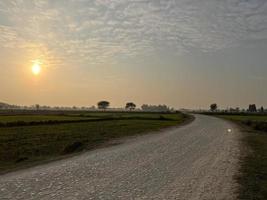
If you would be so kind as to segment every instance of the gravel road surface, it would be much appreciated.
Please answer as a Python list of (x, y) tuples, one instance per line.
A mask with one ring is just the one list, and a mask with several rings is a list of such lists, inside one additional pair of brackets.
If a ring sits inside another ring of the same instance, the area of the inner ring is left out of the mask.
[(0, 176), (0, 200), (10, 199), (14, 200), (21, 199), (29, 200), (34, 199), (43, 199), (47, 200), (60, 199), (64, 200), (113, 199), (122, 199), (126, 200), (133, 199), (168, 199), (191, 200), (230, 200), (235, 199), (235, 190), (237, 186), (233, 179), (238, 169), (239, 145), (239, 132), (231, 123), (215, 118), (207, 116), (197, 115), (195, 121), (188, 125), (178, 128), (172, 128), (159, 133), (140, 136), (126, 140), (121, 144), (95, 150), (64, 160), (57, 161), (50, 163)]

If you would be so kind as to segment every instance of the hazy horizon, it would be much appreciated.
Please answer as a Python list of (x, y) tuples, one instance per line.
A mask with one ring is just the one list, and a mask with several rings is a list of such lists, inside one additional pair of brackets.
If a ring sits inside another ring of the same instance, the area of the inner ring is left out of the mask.
[(134, 1), (116, 0), (112, 1), (106, 0), (49, 1), (39, 0), (32, 1), (20, 0), (12, 0), (8, 1), (0, 0), (0, 102), (22, 105), (31, 105), (36, 104), (54, 106), (91, 106), (102, 100), (109, 100), (112, 107), (122, 107), (130, 100), (139, 106), (143, 104), (165, 104), (171, 107), (180, 108), (208, 108), (211, 103), (217, 103), (220, 108), (233, 107), (247, 108), (249, 104), (255, 103), (258, 107), (262, 106), (267, 107), (267, 60), (266, 56), (267, 48), (267, 1), (263, 0), (179, 0), (146, 0)]

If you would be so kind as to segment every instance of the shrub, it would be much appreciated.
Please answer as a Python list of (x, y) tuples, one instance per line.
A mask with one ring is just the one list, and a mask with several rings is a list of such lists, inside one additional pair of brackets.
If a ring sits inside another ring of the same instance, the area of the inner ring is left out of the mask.
[(63, 154), (68, 154), (76, 152), (82, 151), (84, 146), (82, 142), (79, 142), (77, 141), (71, 144), (66, 146), (63, 152)]

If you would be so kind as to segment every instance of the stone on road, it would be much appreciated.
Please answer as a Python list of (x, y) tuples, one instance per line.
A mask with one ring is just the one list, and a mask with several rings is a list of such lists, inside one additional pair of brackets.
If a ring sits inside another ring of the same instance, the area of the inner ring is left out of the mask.
[(193, 200), (228, 200), (235, 199), (235, 192), (236, 184), (233, 178), (237, 171), (239, 152), (238, 138), (239, 132), (232, 124), (223, 120), (207, 116), (197, 115), (195, 121), (188, 125), (178, 128), (172, 128), (156, 134), (150, 134), (129, 139), (121, 144), (84, 153), (78, 156), (3, 175), (0, 178), (0, 200), (9, 199), (15, 200), (20, 199), (45, 199), (49, 200), (56, 199), (72, 200), (79, 199), (166, 199)]

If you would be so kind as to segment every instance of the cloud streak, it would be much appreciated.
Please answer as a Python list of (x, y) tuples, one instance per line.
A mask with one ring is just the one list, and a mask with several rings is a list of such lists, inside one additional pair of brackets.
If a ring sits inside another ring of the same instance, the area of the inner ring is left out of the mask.
[(238, 45), (241, 40), (256, 40), (267, 39), (267, 2), (263, 0), (182, 0), (100, 0), (64, 0), (53, 1), (37, 0), (33, 1), (15, 0), (0, 1), (0, 18), (5, 19), (0, 22), (0, 46), (6, 48), (20, 48), (30, 52), (41, 49), (43, 56), (47, 57), (51, 65), (61, 65), (65, 62), (86, 63), (94, 64), (115, 62), (119, 57), (135, 57), (141, 55), (152, 55), (158, 51), (171, 49), (170, 53), (183, 54), (195, 49), (206, 52), (214, 51), (234, 45)]

